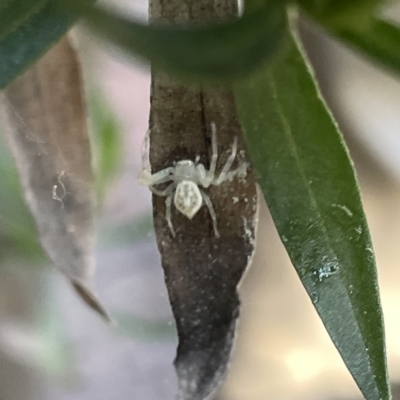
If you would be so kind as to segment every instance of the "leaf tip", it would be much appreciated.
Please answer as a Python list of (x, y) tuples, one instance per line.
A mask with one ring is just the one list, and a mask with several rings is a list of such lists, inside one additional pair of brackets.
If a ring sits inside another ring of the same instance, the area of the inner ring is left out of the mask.
[(118, 326), (117, 325), (116, 321), (111, 317), (107, 311), (102, 305), (95, 294), (86, 285), (79, 281), (74, 278), (71, 282), (74, 288), (79, 295), (86, 304), (100, 315), (110, 326), (114, 327)]

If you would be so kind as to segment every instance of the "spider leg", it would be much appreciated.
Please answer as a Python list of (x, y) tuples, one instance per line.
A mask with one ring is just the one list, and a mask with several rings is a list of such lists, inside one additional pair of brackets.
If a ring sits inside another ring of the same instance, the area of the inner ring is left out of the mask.
[(140, 171), (139, 178), (140, 183), (145, 186), (150, 186), (155, 185), (167, 182), (171, 180), (170, 176), (174, 169), (173, 167), (168, 167), (154, 174), (151, 174), (147, 169), (143, 169)]
[(161, 191), (160, 191), (156, 189), (151, 186), (149, 186), (149, 188), (155, 195), (162, 196), (162, 197), (166, 196), (166, 202), (165, 200), (166, 208), (166, 219), (169, 227), (173, 236), (175, 237), (175, 232), (172, 224), (171, 215), (171, 206), (173, 198), (173, 193), (175, 188), (175, 184), (171, 183), (165, 190)]
[(203, 187), (208, 188), (213, 181), (215, 176), (215, 172), (217, 164), (218, 155), (217, 138), (216, 128), (215, 123), (211, 123), (212, 137), (212, 154), (209, 171), (206, 171), (204, 166), (201, 164), (196, 165), (198, 171), (201, 184)]
[(231, 180), (236, 176), (238, 176), (244, 178), (247, 174), (247, 169), (249, 166), (250, 165), (246, 162), (242, 162), (237, 168), (228, 172), (225, 176), (226, 179), (224, 180)]
[(203, 164), (199, 163), (201, 164), (197, 164), (196, 167), (198, 175), (200, 182), (203, 187), (208, 188), (212, 181), (208, 175), (208, 173), (205, 168)]
[(169, 196), (172, 192), (174, 188), (174, 183), (171, 183), (167, 188), (163, 190), (159, 190), (153, 187), (154, 186), (149, 186), (149, 190), (154, 194), (158, 196), (164, 197), (165, 196)]
[(150, 129), (148, 129), (145, 135), (144, 139), (142, 143), (141, 151), (142, 165), (142, 169), (149, 169), (150, 162), (149, 161), (149, 153), (150, 133)]
[(213, 224), (213, 229), (216, 237), (219, 238), (220, 236), (217, 226), (217, 219), (215, 211), (210, 198), (205, 192), (200, 189), (204, 202), (206, 205), (209, 211)]
[(215, 123), (211, 123), (212, 137), (212, 157), (210, 165), (210, 169), (208, 173), (211, 179), (214, 179), (218, 156), (217, 137), (216, 127)]
[(166, 219), (169, 227), (173, 236), (175, 237), (175, 232), (172, 224), (171, 213), (171, 206), (173, 197), (173, 193), (175, 188), (175, 184), (171, 183), (167, 188), (162, 191), (160, 191), (150, 186), (150, 190), (155, 194), (159, 196), (166, 196), (166, 202), (165, 200), (166, 208)]
[(172, 222), (171, 215), (171, 206), (173, 197), (171, 192), (167, 197), (166, 200), (166, 219), (171, 232), (172, 236), (175, 237), (175, 233)]
[(227, 176), (232, 165), (235, 159), (237, 152), (237, 142), (238, 140), (236, 136), (235, 138), (232, 146), (232, 150), (231, 154), (227, 160), (219, 176), (213, 183), (214, 185), (218, 185), (225, 181), (227, 178)]

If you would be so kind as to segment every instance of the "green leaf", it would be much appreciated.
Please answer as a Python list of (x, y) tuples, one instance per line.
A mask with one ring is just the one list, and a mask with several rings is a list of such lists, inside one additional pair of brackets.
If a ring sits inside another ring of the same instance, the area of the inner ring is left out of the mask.
[(319, 21), (324, 25), (332, 27), (334, 26), (338, 27), (359, 25), (365, 23), (370, 17), (386, 0), (304, 0), (298, 0), (298, 2), (311, 16)]
[(377, 62), (398, 74), (400, 73), (400, 26), (393, 22), (388, 21), (373, 15), (376, 10), (377, 6), (384, 2), (381, 0), (358, 0), (351, 2), (343, 0), (300, 0), (300, 3), (310, 15), (328, 30), (331, 34), (368, 57), (372, 60)]
[(0, 40), (8, 34), (14, 30), (18, 28), (18, 26), (23, 24), (29, 17), (37, 12), (44, 4), (46, 0), (11, 0), (4, 3), (0, 6)]
[(41, 300), (38, 305), (38, 319), (35, 330), (36, 337), (32, 338), (37, 345), (36, 353), (35, 366), (40, 369), (50, 377), (56, 378), (58, 382), (65, 383), (77, 373), (77, 366), (73, 355), (74, 351), (71, 341), (66, 328), (64, 318), (61, 317), (62, 313), (55, 287), (52, 281), (52, 276), (48, 274), (42, 274), (40, 285)]
[(390, 399), (390, 391), (387, 378), (383, 324), (373, 251), (352, 163), (337, 127), (321, 98), (312, 75), (301, 52), (294, 41), (290, 39), (284, 56), (247, 81), (236, 85), (235, 89), (239, 114), (245, 133), (251, 158), (258, 176), (258, 180), (269, 207), (280, 236), (296, 270), (331, 338), (366, 399), (371, 400)]
[(98, 203), (102, 204), (108, 186), (120, 170), (122, 157), (122, 144), (120, 128), (116, 117), (106, 102), (101, 93), (97, 90), (92, 89), (89, 98), (89, 114), (93, 129), (93, 144), (95, 181)]
[(38, 242), (36, 229), (33, 219), (28, 210), (23, 199), (22, 190), (14, 161), (7, 145), (1, 136), (3, 133), (0, 128), (0, 234), (0, 260), (4, 258), (16, 258), (26, 260), (30, 260), (30, 266), (35, 262), (43, 260), (43, 253)]
[(154, 231), (152, 214), (144, 214), (135, 218), (129, 219), (122, 223), (115, 223), (111, 224), (107, 223), (99, 223), (98, 246), (105, 248), (110, 248), (119, 246), (135, 244), (147, 239), (153, 235), (153, 229)]
[(151, 342), (156, 342), (176, 340), (177, 333), (175, 324), (170, 320), (150, 320), (130, 314), (114, 312), (115, 317), (118, 324), (118, 332), (123, 335), (137, 340)]
[(77, 56), (68, 38), (64, 37), (32, 68), (2, 92), (0, 108), (4, 130), (16, 163), (23, 189), (25, 200), (34, 219), (42, 246), (55, 266), (66, 276), (84, 301), (110, 323), (110, 318), (93, 293), (90, 287), (93, 268), (93, 210), (94, 200), (90, 145), (87, 129), (87, 115), (83, 97), (83, 88)]
[(4, 5), (0, 9), (0, 22), (4, 25), (0, 25), (0, 89), (2, 89), (31, 65), (53, 45), (60, 37), (66, 33), (73, 21), (71, 17), (61, 14), (54, 9), (48, 0), (45, 5), (43, 0), (36, 1), (32, 0), (13, 0)]
[(344, 27), (336, 29), (332, 29), (333, 34), (355, 49), (361, 51), (364, 55), (388, 68), (398, 74), (400, 74), (400, 26), (394, 23), (378, 18), (373, 17), (367, 23), (360, 26), (357, 25)]
[(271, 0), (264, 2), (262, 7), (248, 13), (243, 17), (232, 22), (221, 23), (208, 26), (194, 27), (190, 25), (148, 25), (111, 14), (98, 7), (67, 4), (77, 12), (84, 13), (90, 26), (106, 37), (111, 41), (125, 50), (150, 61), (152, 66), (180, 75), (213, 79), (226, 79), (242, 75), (255, 69), (267, 60), (277, 50), (285, 24), (285, 7), (278, 2)]

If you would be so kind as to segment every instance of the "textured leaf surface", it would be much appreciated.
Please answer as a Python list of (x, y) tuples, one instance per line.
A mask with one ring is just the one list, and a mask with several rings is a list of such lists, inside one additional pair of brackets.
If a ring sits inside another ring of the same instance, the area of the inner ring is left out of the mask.
[(245, 132), (252, 160), (257, 173), (259, 182), (282, 240), (301, 280), (340, 354), (367, 400), (390, 399), (386, 368), (383, 323), (377, 284), (374, 255), (353, 169), (348, 153), (336, 126), (320, 97), (310, 72), (296, 43), (289, 38), (285, 55), (251, 79), (235, 87), (239, 113)]
[(86, 122), (86, 114), (83, 99), (81, 76), (77, 58), (67, 39), (64, 39), (34, 66), (7, 88), (2, 97), (1, 109), (5, 131), (17, 164), (27, 203), (35, 220), (43, 247), (56, 267), (66, 275), (84, 300), (104, 317), (108, 319), (107, 314), (95, 297), (89, 287), (94, 265), (93, 254), (93, 181), (91, 169), (91, 157)]
[[(153, 196), (154, 225), (169, 296), (176, 323), (179, 340), (175, 365), (178, 377), (178, 400), (200, 400), (211, 399), (226, 373), (232, 349), (239, 310), (237, 286), (253, 254), (257, 206), (257, 196), (253, 172), (248, 168), (246, 180), (235, 179), (220, 186), (206, 189), (215, 210), (220, 238), (215, 236), (209, 210), (203, 205), (191, 221), (172, 207), (172, 221), (176, 234), (174, 238), (167, 223), (165, 197)], [(164, 74), (153, 71), (150, 122), (150, 141), (149, 158), (152, 174), (180, 160), (193, 160), (197, 157), (209, 169), (211, 147), (210, 134), (211, 122), (217, 126), (219, 158), (217, 170), (220, 171), (230, 152), (234, 136), (238, 137), (239, 152), (233, 168), (247, 160), (240, 128), (237, 118), (232, 91), (221, 88), (206, 90), (190, 88), (175, 81)], [(238, 3), (234, 0), (205, 0), (201, 2), (190, 2), (151, 0), (151, 20), (170, 24), (190, 20), (197, 24), (208, 21), (216, 16), (236, 17)]]
[[(154, 225), (171, 304), (177, 327), (179, 343), (175, 364), (179, 385), (178, 400), (197, 400), (210, 399), (226, 373), (232, 349), (239, 310), (237, 286), (253, 254), (257, 204), (257, 198), (254, 177), (250, 168), (245, 180), (235, 179), (205, 190), (210, 197), (215, 210), (220, 238), (215, 236), (209, 211), (204, 204), (191, 221), (172, 207), (172, 220), (177, 235), (173, 237), (166, 220), (165, 197), (153, 196)], [(234, 136), (239, 137), (239, 152), (232, 170), (247, 160), (240, 128), (236, 116), (232, 93), (226, 90), (213, 90), (200, 92), (172, 83), (165, 78), (154, 76), (150, 128), (150, 157), (152, 172), (156, 172), (181, 160), (194, 160), (198, 155), (203, 164), (209, 169), (210, 154), (210, 123), (215, 122), (218, 132), (218, 149), (220, 155), (217, 170), (221, 170), (231, 150)]]
[(84, 13), (90, 25), (117, 45), (130, 52), (152, 62), (151, 66), (186, 76), (192, 76), (204, 78), (225, 79), (244, 74), (255, 69), (272, 55), (278, 47), (285, 23), (285, 10), (283, 5), (274, 1), (265, 1), (262, 6), (241, 18), (234, 21), (206, 26), (193, 27), (193, 24), (184, 26), (152, 25), (150, 26), (109, 13), (98, 7), (89, 7), (84, 9), (77, 6), (76, 11)]
[[(178, 400), (200, 400), (211, 399), (226, 373), (231, 354), (239, 310), (237, 286), (253, 254), (257, 206), (257, 196), (253, 171), (248, 167), (246, 180), (234, 179), (218, 186), (212, 186), (204, 191), (209, 195), (215, 210), (220, 238), (215, 236), (209, 210), (203, 205), (191, 221), (172, 207), (172, 220), (177, 235), (173, 237), (166, 220), (165, 197), (153, 196), (153, 210), (155, 231), (170, 300), (176, 323), (179, 340), (175, 365), (178, 377)], [(216, 123), (219, 157), (217, 171), (220, 171), (230, 152), (234, 137), (238, 137), (238, 155), (232, 168), (247, 160), (241, 129), (237, 119), (233, 93), (226, 88), (196, 89), (180, 84), (164, 74), (153, 72), (150, 121), (150, 165), (153, 173), (182, 160), (195, 160), (197, 156), (208, 170), (210, 164), (211, 148), (211, 123)], [(153, 0), (150, 11), (152, 20), (172, 23), (192, 19), (198, 24), (216, 16), (237, 16), (237, 2), (233, 0), (205, 0), (201, 2), (190, 2)]]
[(0, 10), (0, 89), (2, 89), (23, 72), (53, 45), (65, 33), (72, 23), (72, 19), (57, 12), (51, 6), (49, 1), (39, 0), (11, 0), (6, 3), (1, 5)]

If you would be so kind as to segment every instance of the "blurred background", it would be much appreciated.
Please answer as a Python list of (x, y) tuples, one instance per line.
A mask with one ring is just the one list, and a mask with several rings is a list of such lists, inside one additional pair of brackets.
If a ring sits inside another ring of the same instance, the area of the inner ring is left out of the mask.
[[(52, 269), (38, 245), (33, 221), (24, 205), (13, 161), (0, 134), (0, 400), (173, 400), (176, 389), (176, 381), (173, 365), (177, 340), (151, 223), (151, 197), (149, 191), (138, 184), (137, 176), (141, 162), (141, 146), (148, 126), (150, 79), (149, 68), (133, 62), (78, 27), (73, 34), (82, 50), (93, 139), (97, 190), (99, 201), (97, 228), (97, 262), (96, 285), (100, 298), (118, 322), (118, 329), (107, 326), (80, 301), (62, 276)], [(266, 206), (262, 203), (256, 253), (253, 264), (240, 287), (242, 310), (231, 368), (226, 381), (218, 395), (218, 400), (342, 400), (362, 399), (358, 391), (318, 318), (279, 240)], [(363, 60), (330, 39), (304, 18), (301, 27), (302, 36), (324, 93), (344, 133), (357, 169), (364, 203), (376, 253), (386, 329), (390, 375), (395, 389), (394, 398), (400, 399), (396, 383), (400, 381), (400, 81)], [(145, 19), (147, 15), (147, 2), (140, 0), (114, 1), (127, 12)], [(400, 19), (400, 7), (393, 7), (387, 14)]]

